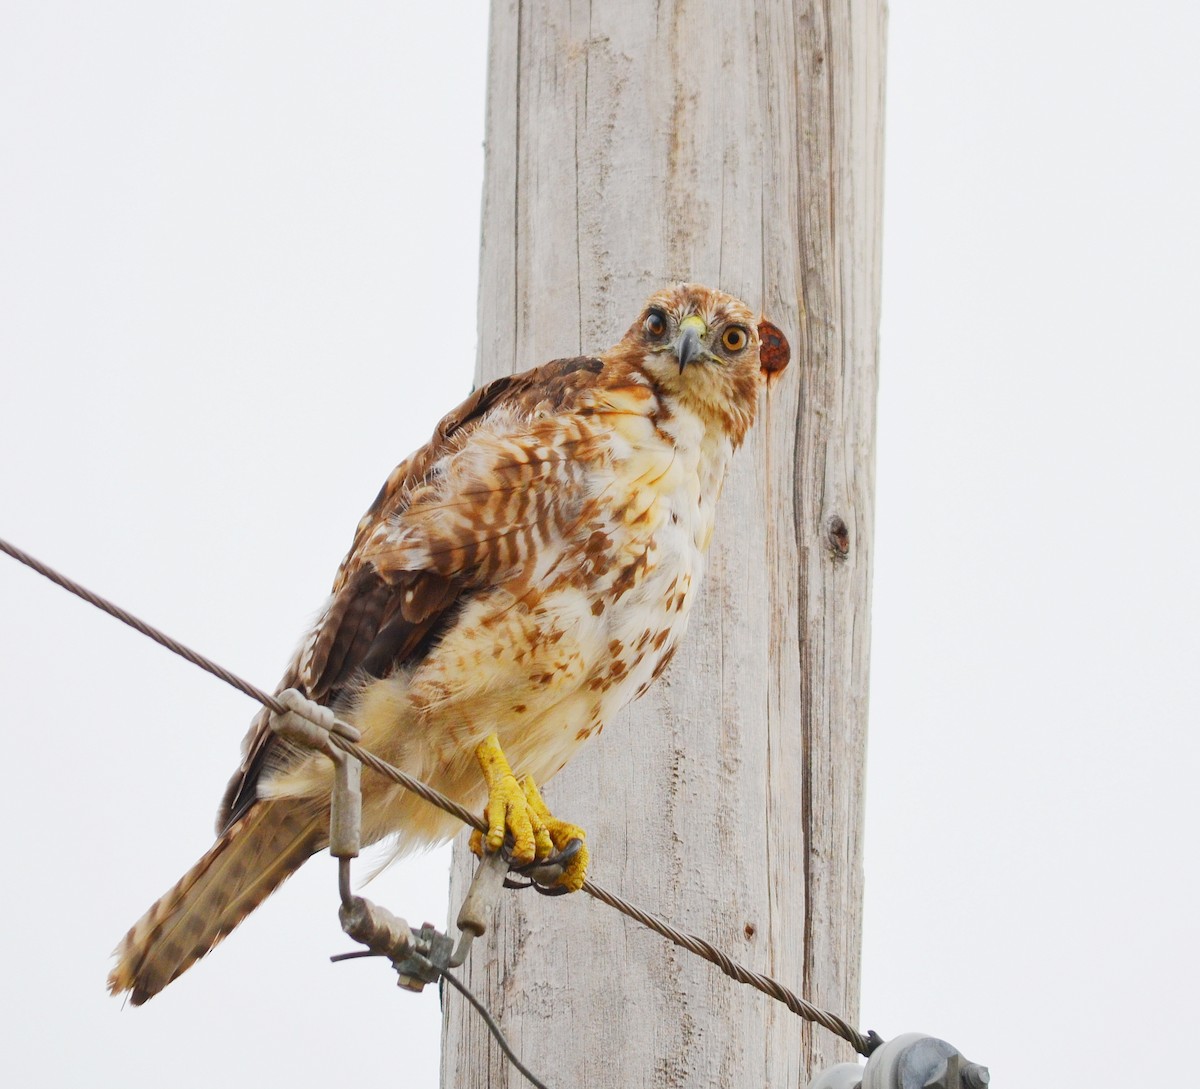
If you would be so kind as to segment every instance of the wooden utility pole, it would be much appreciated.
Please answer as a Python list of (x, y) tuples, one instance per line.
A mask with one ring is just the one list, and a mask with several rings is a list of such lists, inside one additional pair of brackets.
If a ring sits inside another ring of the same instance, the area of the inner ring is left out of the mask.
[[(822, 1007), (855, 1019), (859, 984), (863, 783), (867, 700), (880, 237), (885, 9), (883, 0), (605, 0), (493, 0), (479, 316), (479, 381), (616, 342), (652, 289), (685, 278), (719, 287), (756, 305), (791, 337), (793, 364), (764, 399), (760, 421), (726, 481), (706, 581), (682, 647), (665, 677), (547, 788), (552, 809), (588, 829), (595, 879), (794, 988)], [(464, 978), (498, 1018), (518, 1054), (552, 1087), (804, 1086), (811, 1070), (851, 1055), (838, 1040), (582, 894), (548, 901), (528, 892), (505, 895), (494, 929), (473, 953)], [(524, 1085), (459, 996), (447, 990), (443, 1062), (445, 1089)], [(473, 862), (459, 848), (451, 897), (457, 905)]]

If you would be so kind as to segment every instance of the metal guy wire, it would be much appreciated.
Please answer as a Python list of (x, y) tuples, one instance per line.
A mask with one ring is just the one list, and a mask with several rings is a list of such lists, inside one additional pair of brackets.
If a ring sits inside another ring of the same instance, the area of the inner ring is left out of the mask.
[[(821, 1025), (850, 1044), (860, 1054), (867, 1057), (883, 1040), (874, 1030), (864, 1035), (837, 1016), (817, 1008), (774, 979), (743, 967), (705, 940), (680, 931), (586, 878), (582, 887), (585, 892), (692, 953), (712, 963), (732, 979), (752, 987), (787, 1006), (794, 1014)], [(0, 550), (38, 573), (281, 715), (287, 711), (275, 698), (111, 602), (51, 568), (0, 537)], [(330, 733), (330, 741), (371, 768), (472, 827), (487, 832), (484, 819), (425, 784), (336, 733)], [(527, 1070), (526, 1077), (540, 1085)]]

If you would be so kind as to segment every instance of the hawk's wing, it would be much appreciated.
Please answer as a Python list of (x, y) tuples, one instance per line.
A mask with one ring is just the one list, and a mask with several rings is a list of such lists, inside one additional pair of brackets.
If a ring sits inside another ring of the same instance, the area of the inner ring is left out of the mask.
[[(293, 659), (276, 691), (294, 687), (321, 704), (334, 705), (344, 688), (359, 676), (387, 677), (399, 665), (419, 659), (453, 617), (464, 598), (486, 586), (497, 571), (494, 564), (480, 563), (482, 543), (466, 521), (455, 522), (462, 539), (446, 541), (446, 522), (439, 523), (438, 548), (423, 547), (421, 539), (429, 533), (429, 517), (420, 517), (422, 494), (429, 491), (436, 466), (448, 455), (470, 452), (471, 437), (481, 423), (501, 412), (513, 412), (513, 419), (525, 421), (571, 409), (581, 391), (594, 386), (603, 364), (599, 358), (561, 359), (522, 374), (500, 378), (480, 388), (439, 423), (430, 441), (395, 468), (360, 523), (351, 549), (339, 569), (326, 610)], [(288, 766), (303, 755), (276, 737), (268, 727), (269, 710), (264, 709), (255, 719), (245, 741), (243, 762), (228, 785), (217, 819), (218, 833), (244, 813), (255, 800), (258, 781), (264, 773)], [(494, 479), (505, 480), (504, 444), (488, 444)], [(462, 496), (461, 503), (481, 508), (487, 496)], [(432, 556), (428, 563), (413, 564), (413, 556)], [(404, 540), (404, 548), (387, 546), (398, 539)], [(486, 529), (494, 543), (495, 526)]]

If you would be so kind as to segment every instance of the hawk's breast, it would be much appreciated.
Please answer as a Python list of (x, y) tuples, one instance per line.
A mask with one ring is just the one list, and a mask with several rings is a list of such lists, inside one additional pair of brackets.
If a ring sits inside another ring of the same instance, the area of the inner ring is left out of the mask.
[[(543, 780), (560, 770), (581, 743), (600, 729), (624, 706), (643, 693), (666, 666), (683, 632), (704, 571), (704, 553), (712, 532), (715, 503), (732, 449), (727, 441), (708, 442), (702, 424), (689, 413), (650, 415), (641, 389), (625, 400), (608, 392), (606, 424), (611, 430), (607, 451), (588, 471), (587, 486), (596, 501), (570, 541), (561, 542), (564, 560), (533, 613), (534, 629), (525, 645), (551, 640), (557, 653), (552, 675), (537, 674), (547, 688), (546, 710), (514, 726), (505, 748), (521, 753), (531, 774)], [(522, 701), (531, 712), (541, 692), (532, 673), (534, 700)]]

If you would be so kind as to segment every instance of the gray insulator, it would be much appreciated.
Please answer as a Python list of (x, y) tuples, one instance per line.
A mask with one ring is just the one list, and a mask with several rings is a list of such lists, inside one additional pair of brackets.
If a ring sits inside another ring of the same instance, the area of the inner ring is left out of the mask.
[(955, 1048), (945, 1041), (917, 1033), (910, 1033), (892, 1039), (877, 1049), (867, 1062), (862, 1079), (862, 1089), (986, 1089), (990, 1081), (990, 1073), (986, 1067), (969, 1061)]
[(361, 897), (354, 897), (340, 908), (339, 917), (344, 932), (353, 939), (365, 945), (373, 952), (395, 960), (409, 955), (413, 950), (412, 932), (405, 921), (387, 910)]

